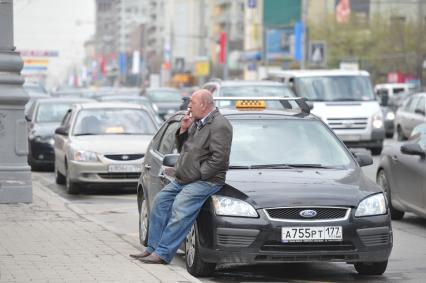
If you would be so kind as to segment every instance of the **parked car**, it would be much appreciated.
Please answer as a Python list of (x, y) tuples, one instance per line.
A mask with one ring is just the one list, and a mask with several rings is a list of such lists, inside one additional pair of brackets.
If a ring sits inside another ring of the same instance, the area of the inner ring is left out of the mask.
[(120, 186), (136, 184), (141, 171), (142, 161), (145, 155), (149, 143), (158, 128), (154, 118), (146, 108), (137, 105), (122, 103), (91, 103), (78, 105), (67, 113), (60, 126), (55, 132), (55, 175), (57, 184), (66, 184), (66, 191), (70, 194), (75, 194), (84, 189), (84, 185), (109, 185)]
[(74, 104), (79, 103), (90, 102), (93, 100), (78, 98), (48, 98), (36, 100), (29, 108), (25, 117), (28, 122), (28, 143), (29, 147), (28, 162), (33, 170), (44, 168), (43, 169), (53, 168), (54, 162), (54, 134), (55, 130), (60, 124), (66, 113)]
[(389, 106), (395, 111), (401, 106), (404, 99), (409, 95), (415, 92), (416, 88), (414, 85), (406, 83), (386, 83), (380, 84), (375, 85), (374, 89), (377, 96), (381, 98), (385, 94), (388, 98), (389, 102)]
[(131, 95), (130, 96), (124, 95), (107, 95), (109, 96), (104, 96), (98, 97), (98, 100), (102, 102), (119, 102), (130, 103), (134, 104), (141, 105), (147, 108), (155, 118), (157, 122), (157, 123), (161, 124), (165, 120), (162, 120), (158, 114), (158, 108), (152, 104), (148, 98), (146, 97), (137, 96)]
[(146, 89), (143, 95), (147, 97), (150, 100), (154, 107), (158, 109), (157, 111), (159, 115), (162, 119), (165, 119), (172, 114), (178, 111), (181, 103), (182, 97), (181, 93), (178, 89), (163, 87), (161, 88), (150, 88)]
[[(392, 232), (389, 211), (381, 188), (364, 175), (360, 167), (372, 164), (370, 155), (352, 154), (332, 131), (317, 117), (310, 114), (308, 105), (300, 98), (282, 98), (283, 101), (300, 103), (302, 111), (298, 109), (275, 110), (266, 108), (262, 98), (258, 98), (253, 102), (234, 97), (236, 109), (229, 107), (220, 109), (221, 113), (230, 121), (233, 127), (233, 137), (230, 159), (230, 165), (225, 184), (221, 190), (206, 201), (185, 242), (185, 257), (187, 270), (194, 276), (210, 275), (218, 264), (246, 263), (253, 264), (296, 262), (334, 261), (352, 263), (360, 274), (379, 275), (385, 271), (392, 246)], [(156, 195), (173, 177), (173, 167), (179, 157), (176, 153), (175, 135), (185, 111), (180, 111), (169, 118), (155, 135), (147, 151), (138, 184), (139, 233), (141, 243), (145, 243), (149, 224), (149, 213)], [(246, 103), (260, 107), (243, 108)]]
[(383, 189), (387, 196), (392, 219), (399, 220), (403, 218), (405, 212), (412, 212), (426, 219), (426, 127), (426, 123), (422, 123), (414, 128), (408, 141), (391, 144), (385, 147), (381, 156), (377, 174), (377, 182)]
[(422, 123), (426, 122), (426, 93), (420, 93), (413, 95), (409, 96), (404, 102), (402, 106), (397, 110), (396, 115), (395, 121), (397, 137), (399, 141), (405, 140), (410, 136), (413, 129), (418, 125)]

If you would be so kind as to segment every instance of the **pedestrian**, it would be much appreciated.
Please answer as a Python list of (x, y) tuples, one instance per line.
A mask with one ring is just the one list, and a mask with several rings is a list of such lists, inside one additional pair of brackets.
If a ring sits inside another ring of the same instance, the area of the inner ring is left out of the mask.
[(232, 127), (230, 123), (218, 110), (214, 105), (212, 94), (207, 90), (202, 89), (194, 92), (189, 103), (187, 112), (181, 121), (180, 127), (176, 133), (176, 141), (180, 156), (176, 164), (175, 179), (162, 189), (155, 197), (150, 215), (147, 247), (143, 253), (130, 255), (145, 263), (158, 264), (166, 264), (171, 261), (181, 243), (185, 238), (194, 223), (201, 208), (206, 200), (221, 189), (224, 183), (229, 164), (229, 158), (232, 139)]

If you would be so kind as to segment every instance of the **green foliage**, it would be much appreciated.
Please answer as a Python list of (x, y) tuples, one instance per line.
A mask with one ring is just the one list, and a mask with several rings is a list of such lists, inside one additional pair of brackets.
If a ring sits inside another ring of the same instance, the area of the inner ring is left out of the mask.
[(385, 19), (379, 16), (375, 16), (366, 21), (362, 21), (352, 18), (347, 24), (338, 24), (332, 16), (326, 21), (321, 23), (309, 24), (309, 36), (310, 40), (324, 40), (327, 44), (327, 68), (339, 68), (339, 63), (343, 60), (355, 60), (359, 62), (361, 68), (370, 72), (375, 82), (384, 82), (388, 72), (399, 72), (421, 76), (423, 59), (426, 52), (426, 45), (423, 39), (424, 27), (411, 22), (404, 22), (395, 17), (394, 20)]

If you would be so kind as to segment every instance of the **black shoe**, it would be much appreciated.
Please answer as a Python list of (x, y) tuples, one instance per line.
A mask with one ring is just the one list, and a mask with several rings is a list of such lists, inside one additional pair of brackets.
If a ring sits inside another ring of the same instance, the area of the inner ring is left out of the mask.
[(130, 257), (137, 259), (139, 259), (147, 257), (151, 254), (145, 251), (140, 254), (130, 254)]
[(167, 264), (167, 262), (162, 259), (158, 256), (154, 254), (152, 254), (146, 257), (140, 258), (139, 259), (140, 261), (146, 264)]

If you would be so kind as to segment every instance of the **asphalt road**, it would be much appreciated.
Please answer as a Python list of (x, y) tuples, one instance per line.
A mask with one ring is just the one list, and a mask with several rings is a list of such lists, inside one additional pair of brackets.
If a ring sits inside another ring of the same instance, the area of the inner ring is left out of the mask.
[[(393, 221), (394, 239), (394, 246), (386, 273), (382, 276), (368, 277), (358, 275), (353, 266), (343, 263), (282, 264), (275, 265), (239, 266), (233, 266), (219, 267), (214, 277), (200, 278), (204, 282), (343, 282), (425, 282), (424, 276), (426, 272), (426, 219), (422, 219), (412, 214), (406, 214), (403, 221)], [(121, 236), (123, 240), (127, 241), (140, 248), (138, 241), (138, 216), (135, 191), (131, 188), (116, 190), (90, 190), (76, 196), (70, 196), (65, 193), (63, 186), (55, 184), (53, 172), (34, 172), (34, 181), (42, 182), (54, 192), (69, 201), (71, 207), (83, 216), (99, 224)], [(375, 180), (376, 169), (379, 158), (374, 156), (374, 164), (363, 168), (366, 175)], [(173, 264), (184, 266), (184, 257), (180, 254), (174, 258)]]

